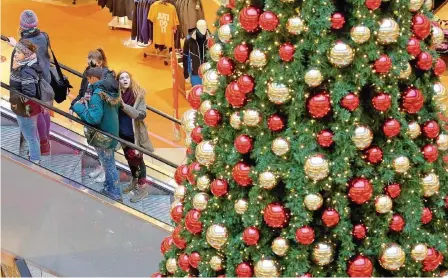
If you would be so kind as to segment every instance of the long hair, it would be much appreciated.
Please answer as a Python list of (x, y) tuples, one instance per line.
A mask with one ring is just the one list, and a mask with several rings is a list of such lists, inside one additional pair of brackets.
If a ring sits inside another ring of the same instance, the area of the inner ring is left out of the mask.
[[(117, 76), (116, 79), (119, 83), (120, 76), (125, 73), (127, 73), (130, 77), (131, 82), (129, 88), (133, 94), (136, 98), (140, 95), (144, 96), (145, 94), (145, 90), (140, 86), (135, 81), (132, 75), (127, 71), (120, 71)], [(120, 86), (120, 90), (121, 92), (121, 88)]]
[(108, 67), (107, 63), (107, 59), (104, 50), (101, 48), (96, 48), (98, 49), (91, 50), (88, 54), (88, 59), (91, 60), (96, 60), (102, 62), (102, 66), (104, 67)]

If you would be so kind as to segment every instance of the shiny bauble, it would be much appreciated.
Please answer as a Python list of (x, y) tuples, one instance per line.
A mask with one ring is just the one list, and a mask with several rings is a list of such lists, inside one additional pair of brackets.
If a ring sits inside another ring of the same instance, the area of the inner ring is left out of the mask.
[(267, 225), (272, 228), (280, 228), (284, 226), (288, 223), (289, 217), (287, 210), (282, 204), (274, 202), (266, 206), (264, 210), (263, 217), (264, 220)]
[(180, 185), (176, 187), (174, 192), (174, 196), (176, 200), (183, 200), (185, 196), (186, 192), (186, 187), (184, 186)]
[(444, 258), (441, 252), (439, 252), (434, 248), (429, 248), (427, 253), (427, 257), (423, 260), (423, 270), (426, 272), (430, 272), (436, 270), (442, 263)]
[(284, 119), (280, 116), (276, 114), (272, 115), (271, 115), (268, 120), (268, 128), (272, 131), (277, 132), (283, 130), (283, 129), (285, 126)]
[(348, 265), (347, 274), (351, 277), (371, 277), (373, 272), (373, 265), (369, 258), (362, 255), (359, 255), (350, 261)]
[(242, 154), (246, 154), (250, 152), (252, 150), (253, 146), (253, 141), (249, 136), (245, 134), (240, 134), (242, 135), (237, 136), (234, 141), (234, 146), (237, 151)]
[(355, 51), (347, 44), (341, 41), (337, 41), (330, 50), (328, 55), (330, 63), (334, 66), (341, 68), (348, 66), (353, 62)]
[(238, 199), (240, 200), (235, 201), (234, 208), (236, 213), (241, 215), (245, 213), (247, 211), (248, 207), (249, 204), (247, 200), (242, 199)]
[(448, 150), (448, 135), (444, 134), (440, 134), (437, 139), (437, 145), (439, 150), (444, 151)]
[(191, 135), (190, 137), (187, 133), (186, 135), (184, 144), (187, 149), (188, 154), (192, 153), (191, 152), (191, 145), (193, 141), (192, 142)]
[(242, 262), (236, 267), (235, 272), (237, 277), (252, 277), (253, 275), (253, 271), (251, 265), (245, 262)]
[(413, 121), (408, 124), (408, 129), (407, 133), (410, 138), (413, 139), (417, 138), (421, 134), (421, 130), (420, 126), (417, 122)]
[(399, 78), (403, 80), (403, 79), (407, 79), (411, 76), (412, 72), (412, 68), (410, 64), (408, 63), (406, 63), (406, 68), (402, 69), (399, 74)]
[(398, 120), (394, 119), (387, 119), (383, 125), (382, 129), (386, 137), (391, 138), (396, 136), (400, 134), (401, 126), (400, 122)]
[(440, 133), (440, 127), (438, 123), (436, 121), (432, 120), (425, 122), (425, 123), (423, 127), (423, 133), (427, 138), (434, 139), (438, 137)]
[(228, 24), (231, 24), (233, 22), (233, 18), (231, 14), (230, 13), (226, 13), (222, 15), (221, 16), (219, 20), (219, 22), (220, 26)]
[(176, 247), (180, 249), (185, 249), (186, 247), (186, 241), (182, 238), (180, 234), (181, 234), (182, 230), (183, 230), (181, 226), (177, 226), (174, 230), (172, 234), (173, 242)]
[(221, 197), (227, 194), (228, 192), (228, 184), (226, 180), (222, 179), (216, 179), (211, 183), (210, 187), (212, 194), (216, 197)]
[(392, 61), (388, 55), (384, 54), (383, 54), (375, 61), (374, 66), (374, 68), (377, 73), (384, 74), (388, 73), (392, 67)]
[(232, 172), (232, 176), (236, 183), (241, 186), (244, 187), (249, 186), (252, 182), (252, 180), (250, 176), (251, 168), (247, 163), (243, 162), (239, 162), (233, 167)]
[(384, 112), (388, 110), (391, 107), (392, 103), (391, 96), (388, 94), (383, 93), (379, 93), (379, 94), (372, 98), (372, 104), (375, 109), (379, 111)]
[(420, 40), (414, 37), (412, 37), (408, 40), (407, 47), (407, 51), (411, 56), (416, 57), (421, 53), (421, 49)]
[(368, 180), (364, 178), (356, 178), (351, 181), (350, 182), (348, 195), (351, 201), (357, 204), (363, 204), (367, 202), (371, 197), (373, 193), (373, 187), (369, 180)]
[(251, 93), (254, 89), (255, 85), (254, 78), (249, 75), (245, 74), (241, 76), (240, 76), (237, 81), (239, 87), (242, 92), (246, 94)]
[(181, 269), (186, 272), (188, 272), (190, 268), (189, 257), (187, 254), (183, 253), (184, 254), (180, 254), (178, 258), (178, 264)]
[(270, 101), (278, 105), (286, 103), (291, 97), (290, 93), (290, 89), (285, 85), (281, 83), (269, 83), (268, 86), (267, 91), (267, 95)]
[(281, 257), (286, 255), (287, 252), (289, 248), (288, 240), (282, 237), (278, 237), (274, 239), (271, 246), (272, 250), (276, 255)]
[(330, 169), (328, 161), (321, 155), (314, 155), (309, 157), (308, 157), (305, 162), (304, 168), (306, 176), (309, 178), (315, 181), (319, 181), (324, 179), (329, 175)]
[(433, 98), (436, 102), (440, 102), (445, 101), (448, 99), (448, 95), (447, 91), (441, 82), (435, 82), (433, 86), (433, 91), (434, 93)]
[(430, 11), (432, 11), (433, 7), (433, 0), (425, 0), (424, 2), (424, 6)]
[(438, 175), (434, 174), (435, 173), (430, 173), (422, 178), (421, 180), (421, 184), (423, 189), (424, 195), (426, 197), (430, 197), (438, 193), (440, 188), (440, 181)]
[(228, 239), (228, 235), (227, 228), (223, 226), (218, 224), (214, 224), (207, 229), (206, 235), (206, 239), (209, 245), (218, 250), (222, 249), (222, 248), (226, 243)]
[[(188, 174), (187, 178), (189, 182), (193, 185), (197, 184), (196, 183), (196, 177), (197, 173), (201, 170), (201, 165), (197, 162), (192, 162), (188, 167)], [(176, 193), (175, 196), (176, 198)]]
[(403, 156), (400, 156), (394, 159), (392, 164), (393, 168), (396, 173), (404, 174), (405, 173), (409, 170), (411, 166), (410, 161), (407, 157)]
[(366, 126), (357, 126), (354, 131), (353, 135), (352, 136), (352, 140), (357, 148), (357, 149), (362, 150), (368, 148), (371, 144), (373, 140), (373, 134), (371, 130)]
[(323, 203), (323, 197), (318, 193), (314, 193), (316, 194), (310, 194), (306, 195), (304, 200), (304, 204), (307, 209), (311, 211), (315, 211), (321, 208)]
[(365, 0), (365, 5), (368, 9), (373, 10), (375, 10), (379, 8), (382, 2), (382, 0)]
[(207, 191), (210, 185), (210, 178), (206, 175), (198, 177), (196, 183), (196, 187), (201, 191)]
[(326, 242), (319, 242), (313, 247), (312, 256), (313, 260), (317, 265), (322, 266), (330, 264), (333, 261), (334, 257), (334, 249), (332, 245)]
[(227, 8), (231, 9), (235, 9), (236, 7), (236, 0), (222, 0), (221, 2), (223, 3), (221, 4)]
[(240, 112), (235, 112), (231, 114), (230, 120), (230, 124), (233, 128), (237, 130), (241, 129), (241, 125), (242, 121), (241, 122)]
[(229, 58), (225, 57), (221, 57), (218, 62), (217, 65), (217, 69), (220, 75), (226, 76), (231, 75), (234, 71), (234, 62)]
[(345, 23), (345, 18), (343, 14), (338, 12), (332, 14), (331, 18), (332, 28), (337, 30), (342, 29)]
[(353, 26), (350, 32), (350, 36), (351, 38), (355, 43), (362, 44), (366, 42), (370, 39), (371, 33), (370, 29), (367, 27), (363, 25)]
[(288, 153), (290, 149), (290, 143), (284, 138), (280, 137), (275, 139), (274, 139), (271, 145), (271, 148), (272, 152), (278, 156), (282, 156)]
[(196, 210), (201, 211), (205, 210), (207, 208), (208, 200), (209, 199), (207, 194), (203, 193), (197, 193), (193, 198), (193, 206)]
[(221, 120), (221, 116), (220, 112), (216, 109), (210, 109), (205, 113), (204, 117), (204, 121), (208, 127), (215, 127), (219, 125)]
[(207, 167), (212, 165), (215, 162), (216, 158), (215, 148), (214, 144), (210, 141), (203, 141), (196, 146), (195, 153), (196, 160), (202, 165)]
[(421, 261), (425, 260), (428, 254), (428, 249), (426, 245), (421, 243), (419, 244), (414, 245), (411, 251), (411, 257), (416, 261)]
[(366, 226), (363, 224), (357, 224), (353, 226), (352, 234), (355, 239), (360, 240), (364, 239), (366, 237), (367, 231)]
[(411, 12), (416, 12), (420, 10), (423, 5), (425, 1), (423, 0), (410, 0), (409, 3), (409, 8)]
[(174, 274), (177, 270), (177, 263), (176, 259), (172, 258), (168, 258), (170, 259), (167, 259), (166, 264), (165, 263), (166, 268), (169, 273)]
[[(222, 44), (218, 43), (215, 43), (210, 49), (209, 51), (211, 59), (216, 62), (220, 61), (219, 60), (222, 56), (223, 51), (223, 47)], [(203, 66), (209, 69), (206, 70), (204, 71), (201, 70), (202, 74), (204, 74), (209, 70), (211, 69), (211, 65), (212, 64), (208, 63), (210, 66)]]
[(334, 142), (333, 139), (334, 134), (329, 130), (322, 130), (317, 136), (317, 140), (318, 144), (322, 147), (327, 148), (333, 145)]
[(186, 230), (193, 234), (198, 234), (202, 232), (202, 224), (200, 221), (201, 212), (195, 209), (192, 209), (186, 214), (185, 219), (185, 226)]
[(202, 128), (203, 127), (197, 126), (192, 130), (191, 135), (191, 137), (194, 143), (195, 142), (197, 144), (201, 143), (203, 139), (202, 132), (201, 134)]
[(262, 29), (266, 31), (274, 31), (277, 27), (279, 23), (279, 20), (276, 14), (270, 11), (266, 11), (262, 13), (259, 18), (259, 24)]
[(295, 238), (297, 242), (304, 245), (308, 245), (314, 242), (315, 236), (315, 234), (313, 228), (309, 226), (303, 226), (299, 228), (298, 227), (295, 234)]
[(274, 260), (266, 259), (262, 259), (256, 263), (254, 268), (255, 276), (256, 277), (278, 277), (280, 274), (276, 263)]
[(175, 175), (174, 173), (174, 178), (176, 182), (178, 185), (182, 185), (183, 182), (187, 179), (188, 173), (188, 166), (184, 164), (181, 164), (176, 170)]
[(444, 72), (446, 69), (446, 64), (443, 59), (439, 58), (438, 58), (435, 63), (433, 69), (435, 75), (437, 76), (441, 76)]
[(251, 109), (247, 109), (243, 111), (243, 120), (244, 124), (250, 127), (254, 127), (258, 126), (261, 122), (262, 119), (260, 114), (257, 110)]
[(305, 24), (301, 18), (300, 16), (293, 16), (288, 19), (286, 27), (289, 33), (293, 35), (298, 35), (302, 33), (306, 29)]
[(199, 107), (199, 112), (204, 116), (207, 111), (212, 108), (212, 104), (210, 100), (206, 100), (202, 102), (200, 108)]
[(184, 113), (181, 122), (181, 124), (184, 129), (186, 133), (190, 133), (194, 128), (196, 125), (196, 110), (192, 109), (190, 109), (185, 112)]
[(415, 35), (420, 39), (424, 39), (430, 34), (431, 30), (431, 25), (430, 21), (425, 15), (421, 14), (415, 14), (412, 20), (412, 30)]
[(210, 95), (215, 95), (217, 89), (219, 85), (219, 75), (216, 70), (212, 69), (210, 69), (204, 74), (203, 83), (203, 90)]
[(166, 255), (164, 254), (169, 251), (173, 244), (173, 240), (172, 236), (168, 236), (164, 238), (161, 244), (160, 248), (162, 255)]
[(263, 68), (267, 63), (267, 57), (265, 53), (261, 50), (257, 49), (254, 49), (250, 54), (249, 60), (252, 67), (259, 68)]
[(250, 6), (246, 7), (245, 7), (240, 11), (239, 16), (239, 21), (242, 28), (248, 32), (253, 32), (257, 30), (258, 28), (260, 13), (258, 9), (254, 7)]
[(157, 273), (153, 273), (151, 276), (151, 278), (160, 278), (165, 277), (159, 272), (155, 272)]
[(433, 59), (431, 54), (428, 52), (422, 52), (418, 55), (417, 60), (417, 67), (422, 70), (427, 70), (431, 69), (433, 63)]
[(400, 195), (401, 191), (401, 185), (397, 183), (393, 183), (393, 184), (388, 185), (385, 190), (385, 191), (392, 199), (396, 198)]
[(193, 86), (189, 93), (187, 97), (187, 99), (190, 105), (193, 109), (197, 110), (200, 108), (201, 102), (201, 96), (203, 93), (203, 89), (202, 85), (197, 85)]
[(403, 93), (402, 98), (402, 106), (405, 111), (410, 114), (414, 114), (419, 112), (423, 106), (424, 104), (424, 100), (425, 100), (423, 95), (419, 89), (410, 87), (412, 88), (409, 88)]
[(189, 257), (189, 262), (190, 266), (197, 269), (198, 268), (201, 261), (201, 257), (199, 253), (197, 252), (192, 252)]
[(177, 224), (179, 224), (182, 219), (184, 210), (183, 205), (180, 203), (178, 203), (173, 206), (172, 207), (170, 213), (171, 219)]
[(399, 36), (400, 31), (400, 27), (396, 21), (394, 19), (390, 18), (383, 18), (379, 23), (379, 28), (377, 32), (377, 39), (379, 43), (384, 45), (393, 43), (397, 42), (397, 40)]
[(258, 228), (254, 227), (249, 227), (245, 229), (242, 235), (242, 239), (246, 245), (251, 246), (257, 245), (259, 241), (260, 237), (260, 232)]
[(322, 214), (322, 220), (324, 225), (328, 227), (333, 227), (337, 225), (339, 223), (340, 217), (339, 213), (334, 209), (329, 208), (331, 209), (326, 209)]
[(241, 63), (244, 63), (249, 59), (250, 49), (247, 44), (240, 44), (234, 48), (234, 56), (235, 60)]
[(405, 225), (405, 221), (401, 215), (396, 213), (396, 214), (393, 215), (389, 225), (389, 229), (396, 232), (401, 232), (403, 229)]
[(319, 86), (322, 82), (323, 80), (323, 76), (320, 70), (315, 68), (308, 70), (305, 74), (305, 75), (304, 79), (306, 84), (311, 87), (315, 87)]
[(258, 182), (261, 187), (268, 190), (272, 189), (276, 186), (278, 181), (277, 178), (274, 173), (273, 173), (269, 171), (265, 171), (261, 173), (260, 173), (258, 177)]
[(355, 111), (358, 107), (360, 102), (359, 98), (356, 94), (352, 93), (349, 93), (341, 99), (341, 106), (349, 111)]
[(237, 108), (238, 108), (244, 105), (246, 101), (246, 94), (241, 91), (237, 82), (236, 81), (232, 81), (226, 88), (225, 95), (225, 97), (228, 102), (232, 107)]
[(427, 144), (422, 148), (422, 152), (424, 157), (427, 162), (432, 163), (438, 160), (438, 150), (437, 146), (431, 144)]
[(294, 56), (295, 51), (295, 47), (290, 43), (289, 42), (281, 45), (279, 49), (279, 56), (283, 61), (288, 62), (292, 60)]
[(223, 269), (223, 259), (221, 257), (217, 256), (212, 256), (212, 257), (209, 262), (210, 267), (215, 271), (219, 271)]
[(392, 209), (393, 203), (391, 198), (387, 195), (379, 195), (375, 200), (375, 208), (378, 213), (382, 214), (390, 212)]
[(444, 41), (445, 36), (443, 31), (440, 27), (434, 26), (432, 26), (432, 35), (431, 40), (432, 46), (436, 48), (440, 46)]
[(323, 93), (319, 93), (313, 96), (308, 100), (307, 107), (308, 111), (313, 118), (321, 119), (322, 118), (329, 114), (331, 110), (331, 101), (329, 95), (325, 92)]
[(400, 245), (394, 243), (390, 243), (386, 245), (380, 250), (379, 258), (379, 262), (382, 267), (387, 270), (393, 271), (397, 270), (403, 266), (405, 261), (406, 255)]
[(218, 37), (221, 42), (227, 44), (225, 43), (229, 43), (232, 39), (232, 30), (230, 24), (225, 24), (227, 25), (222, 25), (218, 30)]

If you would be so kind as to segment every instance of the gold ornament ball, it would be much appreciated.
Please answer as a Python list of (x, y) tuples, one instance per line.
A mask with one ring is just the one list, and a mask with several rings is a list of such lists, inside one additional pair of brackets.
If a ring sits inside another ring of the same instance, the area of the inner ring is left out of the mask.
[(307, 159), (304, 166), (305, 174), (311, 179), (315, 181), (318, 181), (326, 178), (330, 172), (329, 168), (329, 164), (327, 160), (321, 155), (313, 155)]
[(408, 124), (408, 129), (407, 133), (411, 139), (414, 139), (421, 135), (421, 128), (419, 124), (417, 122), (413, 121)]
[(373, 140), (373, 134), (371, 130), (366, 126), (357, 126), (352, 137), (352, 140), (357, 148), (357, 149), (362, 150), (368, 148), (371, 144)]
[(274, 188), (277, 184), (277, 179), (274, 173), (273, 173), (269, 171), (265, 171), (265, 172), (260, 173), (258, 178), (259, 184), (262, 188), (269, 190)]
[(403, 156), (399, 156), (393, 160), (393, 167), (396, 173), (398, 173), (403, 174), (407, 172), (411, 166), (410, 164), (410, 160), (407, 157)]
[(214, 224), (207, 229), (206, 235), (206, 239), (209, 244), (209, 245), (218, 250), (220, 250), (226, 243), (228, 239), (228, 235), (227, 228), (221, 225), (215, 224)]
[(448, 150), (448, 135), (442, 133), (442, 134), (439, 135), (437, 139), (437, 145), (439, 150), (444, 151)]
[(424, 3), (425, 6), (427, 10), (431, 11), (433, 8), (433, 0), (425, 0)]
[(230, 120), (230, 124), (234, 129), (239, 130), (241, 129), (241, 125), (242, 123), (241, 119), (240, 112), (235, 112), (231, 114)]
[(278, 256), (285, 256), (289, 248), (288, 240), (282, 237), (278, 237), (274, 239), (274, 240), (271, 247), (273, 252)]
[(210, 178), (206, 175), (205, 175), (198, 177), (196, 181), (196, 187), (201, 191), (207, 191), (209, 188), (211, 182)]
[(399, 36), (400, 28), (397, 22), (393, 19), (389, 18), (385, 18), (380, 21), (379, 24), (380, 25), (377, 34), (377, 38), (379, 43), (384, 45), (393, 43), (397, 42), (397, 40)]
[(196, 194), (193, 199), (193, 206), (196, 210), (201, 211), (205, 210), (207, 208), (208, 200), (209, 199), (207, 194), (201, 192)]
[(323, 197), (318, 193), (314, 194), (309, 194), (305, 197), (304, 202), (305, 205), (308, 210), (313, 211), (317, 210), (321, 208), (323, 203)]
[(441, 45), (444, 41), (445, 37), (445, 35), (443, 31), (440, 27), (434, 26), (432, 26), (432, 35), (431, 40), (432, 46), (437, 47)]
[(302, 33), (306, 28), (304, 23), (300, 16), (294, 16), (288, 19), (286, 27), (289, 33), (294, 35), (298, 35)]
[(277, 156), (281, 156), (284, 155), (289, 152), (290, 146), (289, 142), (284, 138), (280, 137), (278, 138), (277, 138), (272, 142), (271, 149)]
[(166, 262), (166, 268), (169, 273), (174, 274), (177, 270), (177, 263), (176, 259), (172, 258), (169, 258)]
[(400, 245), (394, 243), (390, 243), (383, 247), (380, 253), (379, 263), (384, 269), (392, 271), (398, 270), (401, 266), (402, 267), (405, 261), (406, 256), (404, 251), (403, 250)]
[(420, 10), (424, 3), (424, 0), (410, 0), (409, 3), (409, 8), (411, 12), (416, 12)]
[(202, 64), (201, 65), (199, 68), (199, 72), (201, 72), (203, 74), (212, 68), (212, 66), (210, 62), (206, 62)]
[(176, 200), (183, 200), (185, 196), (186, 192), (186, 187), (182, 185), (180, 185), (176, 187), (174, 192), (174, 196)]
[(185, 138), (185, 140), (184, 144), (186, 148), (189, 148), (190, 147), (192, 143), (192, 139), (190, 135), (188, 133)]
[(195, 153), (196, 160), (202, 165), (207, 167), (212, 165), (215, 162), (216, 156), (214, 148), (214, 144), (210, 141), (206, 140), (201, 142), (196, 146)]
[(226, 25), (222, 25), (218, 30), (218, 36), (219, 40), (223, 43), (228, 43), (231, 41), (232, 37), (232, 32), (231, 28), (229, 24), (224, 24)]
[(323, 76), (320, 70), (313, 68), (315, 69), (311, 69), (306, 72), (305, 75), (304, 79), (306, 84), (311, 87), (315, 87), (319, 86), (322, 82), (323, 80)]
[(198, 111), (204, 116), (207, 111), (212, 108), (212, 104), (210, 100), (204, 100), (201, 104), (199, 109)]
[(184, 129), (186, 133), (189, 133), (195, 128), (196, 124), (196, 110), (192, 109), (190, 109), (185, 112), (184, 113), (181, 122), (181, 124)]
[(426, 259), (428, 253), (428, 249), (426, 245), (424, 244), (417, 244), (412, 248), (411, 252), (411, 256), (414, 260), (418, 261), (422, 261)]
[(313, 259), (318, 265), (322, 266), (330, 264), (333, 260), (334, 256), (334, 252), (333, 248), (330, 243), (323, 242), (319, 242), (314, 246), (313, 251)]
[(440, 186), (440, 182), (439, 178), (436, 174), (432, 173), (430, 173), (422, 178), (421, 182), (423, 189), (425, 198), (426, 197), (430, 197), (439, 192)]
[(267, 94), (270, 101), (276, 104), (283, 104), (287, 102), (291, 97), (290, 94), (290, 90), (286, 85), (279, 83), (269, 83), (268, 86)]
[(216, 271), (219, 271), (223, 269), (223, 261), (221, 257), (217, 256), (213, 256), (210, 260), (209, 262), (212, 269)]
[(280, 0), (280, 2), (287, 3), (292, 3), (296, 0)]
[(345, 43), (341, 41), (337, 41), (333, 46), (330, 51), (329, 54), (329, 60), (332, 65), (341, 68), (348, 66), (353, 62), (354, 56), (355, 51), (348, 45)]
[(448, 94), (446, 90), (446, 89), (441, 82), (435, 82), (433, 86), (434, 95), (433, 98), (436, 102), (440, 102), (444, 101), (448, 98)]
[(243, 199), (240, 199), (235, 202), (234, 208), (236, 212), (236, 213), (241, 215), (245, 213), (247, 211), (248, 207), (248, 203), (247, 201)]
[(243, 120), (244, 124), (250, 127), (254, 127), (259, 125), (261, 121), (261, 117), (259, 112), (256, 110), (252, 109), (248, 109), (243, 111)]
[(391, 198), (387, 195), (381, 195), (377, 197), (375, 201), (375, 207), (377, 212), (381, 214), (383, 214), (391, 211), (392, 209), (393, 203)]
[[(223, 47), (220, 43), (215, 43), (210, 49), (209, 51), (211, 59), (216, 62), (218, 62), (221, 57), (222, 57)], [(203, 74), (212, 68), (209, 62), (210, 68), (209, 67), (208, 70), (204, 71), (202, 71)], [(201, 67), (202, 69), (202, 64)]]
[(370, 39), (371, 33), (370, 29), (367, 27), (363, 25), (359, 25), (351, 28), (350, 33), (351, 39), (355, 42), (359, 44), (362, 44), (366, 42)]
[(267, 63), (267, 58), (266, 54), (262, 51), (258, 49), (254, 49), (250, 54), (249, 61), (250, 61), (250, 65), (257, 68), (261, 68), (265, 66)]
[(215, 95), (217, 89), (219, 85), (219, 76), (218, 72), (214, 69), (210, 69), (204, 74), (203, 83), (203, 90), (210, 95)]
[(406, 67), (407, 68), (405, 68), (400, 71), (399, 78), (402, 79), (408, 79), (412, 73), (412, 69), (411, 65), (407, 62)]
[(254, 268), (255, 276), (256, 277), (277, 277), (280, 275), (275, 261), (274, 260), (266, 259), (262, 259), (256, 263)]

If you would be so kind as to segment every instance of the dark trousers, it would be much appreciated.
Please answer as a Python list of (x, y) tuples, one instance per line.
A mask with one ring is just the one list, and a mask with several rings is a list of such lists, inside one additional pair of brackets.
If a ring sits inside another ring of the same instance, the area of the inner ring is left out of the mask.
[[(123, 151), (125, 155), (125, 157), (127, 161), (132, 174), (132, 177), (140, 180), (142, 179), (146, 179), (146, 166), (144, 162), (143, 155), (143, 154), (138, 151), (127, 146), (122, 144)], [(127, 136), (120, 134), (120, 138), (127, 141), (134, 143), (136, 138)]]

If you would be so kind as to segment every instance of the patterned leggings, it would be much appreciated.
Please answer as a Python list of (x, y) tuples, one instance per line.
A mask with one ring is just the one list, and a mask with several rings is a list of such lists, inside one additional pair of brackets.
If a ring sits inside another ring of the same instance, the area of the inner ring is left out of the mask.
[[(143, 154), (138, 151), (127, 146), (122, 145), (124, 154), (127, 161), (132, 174), (132, 177), (138, 179), (146, 179), (146, 166), (143, 158)], [(135, 142), (135, 138), (127, 136), (120, 134), (120, 138), (133, 143)]]

